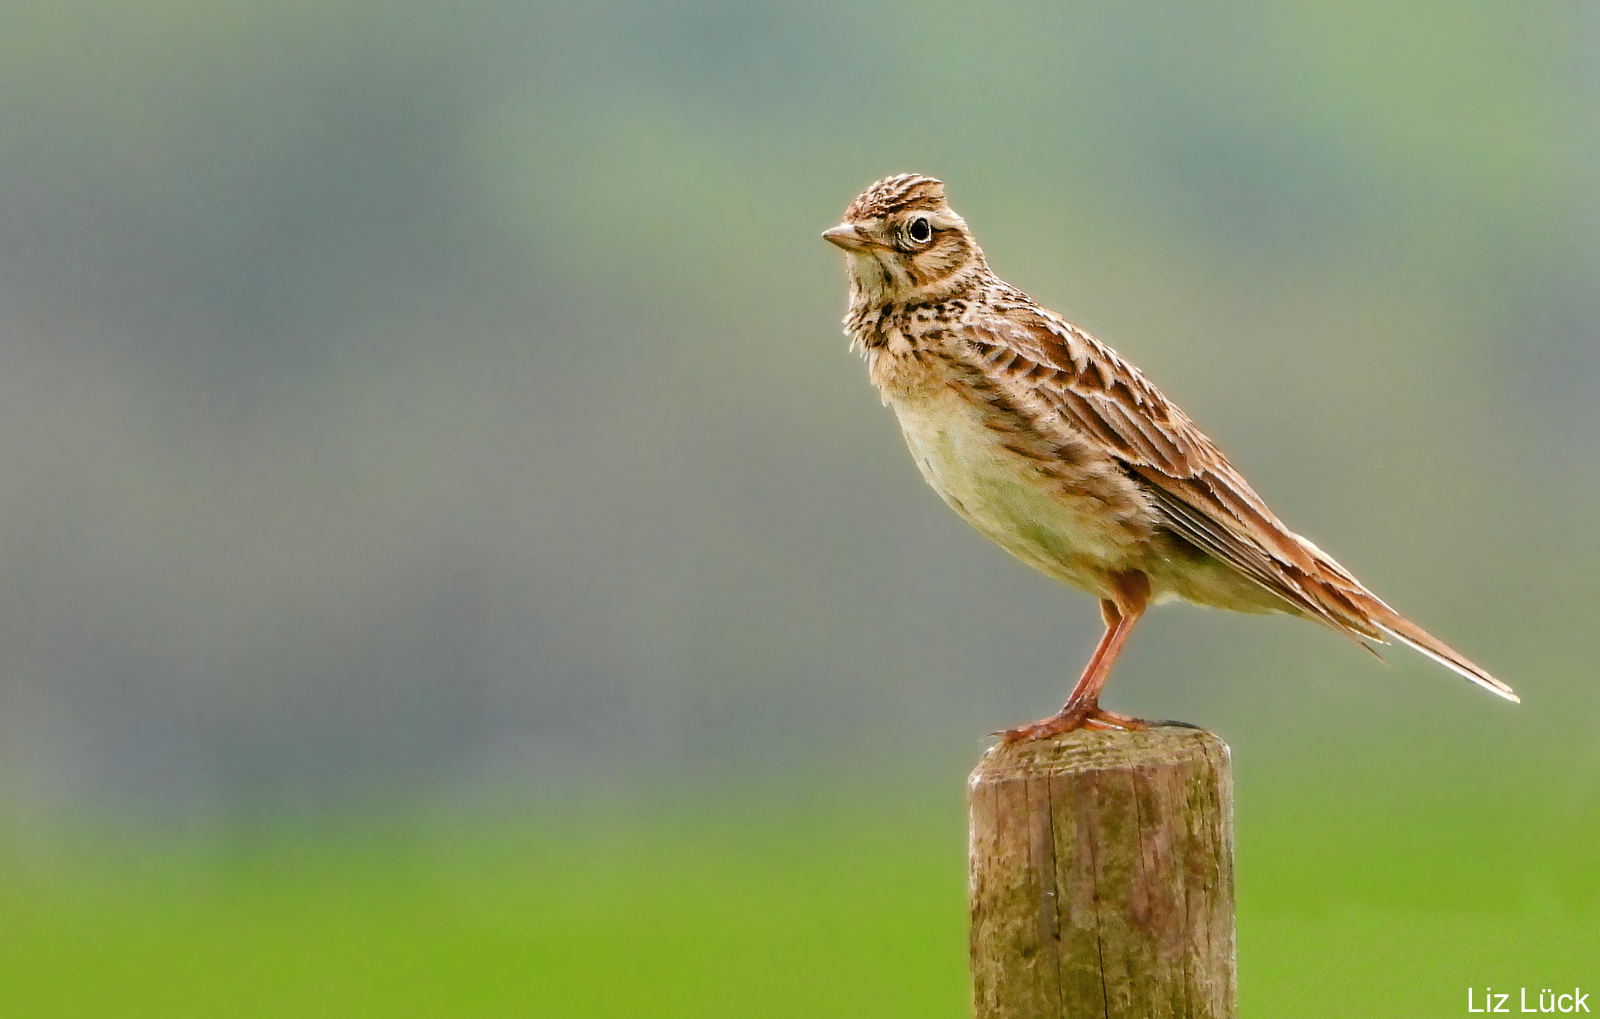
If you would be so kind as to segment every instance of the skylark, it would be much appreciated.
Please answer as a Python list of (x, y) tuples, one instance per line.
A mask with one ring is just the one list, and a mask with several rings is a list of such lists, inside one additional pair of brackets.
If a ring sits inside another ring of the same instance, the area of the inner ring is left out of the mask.
[(910, 173), (875, 182), (847, 208), (843, 222), (822, 235), (846, 252), (850, 291), (846, 330), (866, 361), (871, 379), (899, 419), (908, 446), (925, 479), (958, 514), (1021, 561), (1099, 598), (1106, 629), (1060, 713), (1003, 734), (1008, 742), (1080, 728), (1144, 728), (1145, 722), (1099, 708), (1098, 697), (1116, 657), (1148, 604), (1173, 599), (1246, 612), (1284, 612), (1314, 620), (1358, 641), (1397, 639), (1499, 696), (1517, 702), (1512, 689), (1389, 607), (1332, 558), (1282, 524), (1215, 445), (1143, 375), (1106, 345), (994, 275), (963, 219), (946, 204), (942, 181)]

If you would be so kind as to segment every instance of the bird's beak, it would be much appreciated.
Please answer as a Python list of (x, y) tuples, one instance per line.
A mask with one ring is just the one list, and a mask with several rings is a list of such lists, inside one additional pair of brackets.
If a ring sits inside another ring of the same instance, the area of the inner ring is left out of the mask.
[(844, 223), (825, 231), (821, 235), (824, 239), (837, 246), (848, 251), (860, 251), (875, 245), (873, 241), (862, 235), (852, 224)]

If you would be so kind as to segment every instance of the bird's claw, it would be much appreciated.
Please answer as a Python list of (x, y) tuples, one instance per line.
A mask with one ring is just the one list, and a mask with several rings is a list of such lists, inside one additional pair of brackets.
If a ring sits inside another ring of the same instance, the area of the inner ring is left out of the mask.
[(1136, 731), (1148, 729), (1150, 724), (1140, 719), (1094, 707), (1067, 707), (1056, 715), (1016, 728), (997, 733), (1002, 743), (1009, 744), (1036, 739), (1042, 739), (1078, 729), (1126, 731)]

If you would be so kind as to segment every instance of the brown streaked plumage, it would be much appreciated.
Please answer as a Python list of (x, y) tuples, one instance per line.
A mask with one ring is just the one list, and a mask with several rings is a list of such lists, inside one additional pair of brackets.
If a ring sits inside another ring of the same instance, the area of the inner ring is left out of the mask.
[(1009, 741), (1088, 727), (1142, 727), (1145, 723), (1098, 708), (1098, 695), (1127, 636), (1148, 604), (1178, 597), (1202, 605), (1252, 612), (1282, 611), (1311, 619), (1358, 641), (1397, 639), (1507, 700), (1519, 700), (1510, 688), (1390, 608), (1323, 551), (1284, 526), (1213, 443), (1139, 371), (1101, 342), (994, 275), (963, 220), (945, 202), (943, 182), (913, 173), (877, 181), (850, 204), (842, 223), (822, 235), (847, 253), (851, 304), (844, 324), (886, 403), (893, 406), (922, 475), (961, 516), (1020, 560), (1100, 598), (1106, 630), (1060, 714), (1005, 733)]

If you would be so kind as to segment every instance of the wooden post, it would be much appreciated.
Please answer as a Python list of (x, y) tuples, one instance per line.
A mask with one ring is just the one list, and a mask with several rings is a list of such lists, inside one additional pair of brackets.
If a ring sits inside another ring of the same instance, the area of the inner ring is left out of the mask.
[(1137, 732), (1078, 730), (1052, 739), (996, 745), (984, 755), (969, 782), (971, 950), (974, 1008), (976, 1019), (1061, 1019), (1090, 1016), (1105, 1019), (1233, 1019), (1236, 1015), (1235, 936), (1232, 846), (1232, 795), (1228, 748), (1217, 736), (1201, 730), (1166, 727)]

